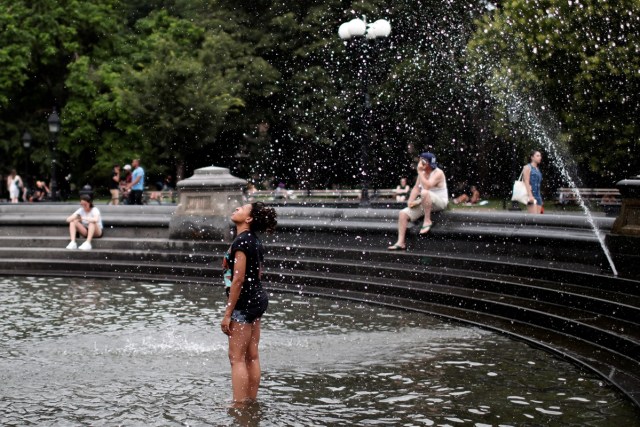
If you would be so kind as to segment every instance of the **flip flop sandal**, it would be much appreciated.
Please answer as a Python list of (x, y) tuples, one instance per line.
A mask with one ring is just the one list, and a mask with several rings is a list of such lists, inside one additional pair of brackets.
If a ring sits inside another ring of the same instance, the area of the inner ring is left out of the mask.
[(406, 250), (406, 246), (404, 246), (404, 247), (397, 244), (395, 244), (387, 248), (387, 250), (394, 251), (402, 251)]
[(432, 226), (432, 224), (427, 224), (429, 225), (423, 225), (420, 229), (419, 235), (424, 235), (428, 234)]

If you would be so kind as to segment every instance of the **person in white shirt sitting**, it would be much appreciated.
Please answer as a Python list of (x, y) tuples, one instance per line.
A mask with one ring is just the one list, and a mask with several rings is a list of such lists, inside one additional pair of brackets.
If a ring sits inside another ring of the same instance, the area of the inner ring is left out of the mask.
[(409, 223), (423, 218), (423, 222), (419, 232), (419, 236), (425, 236), (430, 232), (432, 225), (431, 216), (432, 212), (438, 212), (446, 209), (448, 204), (448, 191), (445, 174), (438, 166), (435, 155), (430, 152), (424, 152), (420, 156), (417, 166), (417, 179), (407, 201), (407, 207), (400, 211), (398, 222), (398, 237), (396, 242), (386, 249), (394, 251), (407, 249), (406, 242), (406, 231)]
[[(103, 225), (100, 212), (92, 203), (92, 199), (89, 195), (83, 194), (80, 198), (81, 207), (65, 220), (69, 225), (69, 229), (71, 241), (66, 248), (69, 249), (92, 250), (91, 242), (93, 238), (100, 238), (103, 234)], [(79, 234), (87, 239), (79, 248), (76, 242), (76, 237)]]

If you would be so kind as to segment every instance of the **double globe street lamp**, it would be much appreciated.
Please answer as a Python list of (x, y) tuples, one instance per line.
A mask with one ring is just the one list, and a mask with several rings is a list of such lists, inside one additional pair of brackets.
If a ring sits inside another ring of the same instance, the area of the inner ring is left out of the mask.
[(370, 98), (368, 90), (369, 82), (368, 63), (367, 65), (368, 53), (367, 51), (369, 42), (378, 38), (383, 38), (389, 36), (391, 29), (391, 25), (387, 20), (381, 19), (371, 23), (367, 24), (365, 19), (360, 19), (356, 18), (339, 26), (338, 34), (341, 39), (347, 41), (353, 39), (358, 42), (358, 45), (361, 49), (361, 54), (362, 62), (359, 74), (361, 78), (362, 85), (362, 89), (359, 95), (362, 101), (361, 129), (358, 133), (358, 137), (360, 141), (361, 152), (360, 171), (362, 191), (360, 202), (360, 206), (370, 206), (370, 201), (369, 196), (368, 147), (371, 141), (369, 126), (372, 114)]

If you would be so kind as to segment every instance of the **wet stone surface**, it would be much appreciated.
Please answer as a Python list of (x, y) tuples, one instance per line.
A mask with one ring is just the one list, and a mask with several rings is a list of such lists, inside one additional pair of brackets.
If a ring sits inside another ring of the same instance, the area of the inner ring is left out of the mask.
[(272, 295), (270, 308), (263, 322), (261, 353), (263, 373), (259, 404), (240, 410), (229, 409), (230, 379), (226, 338), (218, 328), (224, 302), (220, 288), (111, 280), (24, 278), (0, 279), (0, 385), (0, 424), (5, 425), (259, 425), (263, 426), (326, 425), (626, 425), (638, 425), (639, 413), (626, 399), (598, 378), (529, 345), (481, 329), (443, 322), (433, 317), (360, 304), (288, 295)]

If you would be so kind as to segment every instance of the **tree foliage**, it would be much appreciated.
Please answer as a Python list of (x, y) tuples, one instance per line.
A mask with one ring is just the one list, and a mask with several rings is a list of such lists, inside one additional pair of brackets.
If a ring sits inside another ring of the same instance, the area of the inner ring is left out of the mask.
[[(621, 0), (617, 3), (600, 0), (512, 0), (499, 2), (496, 10), (488, 11), (485, 4), (456, 1), (312, 0), (303, 2), (262, 0), (40, 0), (0, 0), (0, 167), (20, 167), (28, 153), (33, 176), (47, 177), (50, 161), (46, 118), (54, 107), (60, 112), (64, 127), (57, 144), (62, 173), (78, 186), (88, 182), (100, 188), (107, 182), (111, 165), (140, 157), (154, 178), (166, 173), (187, 176), (197, 167), (215, 164), (231, 168), (236, 175), (261, 181), (271, 177), (299, 187), (340, 185), (357, 186), (366, 169), (374, 187), (394, 186), (399, 175), (412, 175), (411, 158), (427, 148), (436, 152), (452, 183), (479, 183), (485, 192), (499, 194), (507, 190), (511, 166), (521, 163), (520, 153), (535, 143), (514, 120), (505, 99), (515, 92), (574, 157), (593, 184), (609, 186), (616, 180), (638, 172), (638, 138), (640, 46), (638, 0)], [(367, 42), (339, 40), (336, 29), (343, 22), (365, 15), (368, 20), (390, 19), (393, 31), (389, 38)], [(26, 129), (34, 136), (34, 148), (26, 154), (19, 139)], [(365, 145), (369, 153), (367, 168), (362, 167), (361, 152)], [(365, 92), (370, 95), (365, 109)]]
[(622, 0), (618, 2), (595, 0), (514, 0), (505, 2), (491, 15), (485, 16), (469, 46), (475, 68), (498, 98), (513, 90), (534, 106), (547, 122), (558, 122), (559, 130), (553, 134), (578, 162), (580, 170), (594, 182), (605, 182), (608, 187), (618, 180), (638, 173), (640, 163), (636, 154), (640, 135), (636, 118), (640, 112), (640, 55), (640, 3), (636, 0)]

